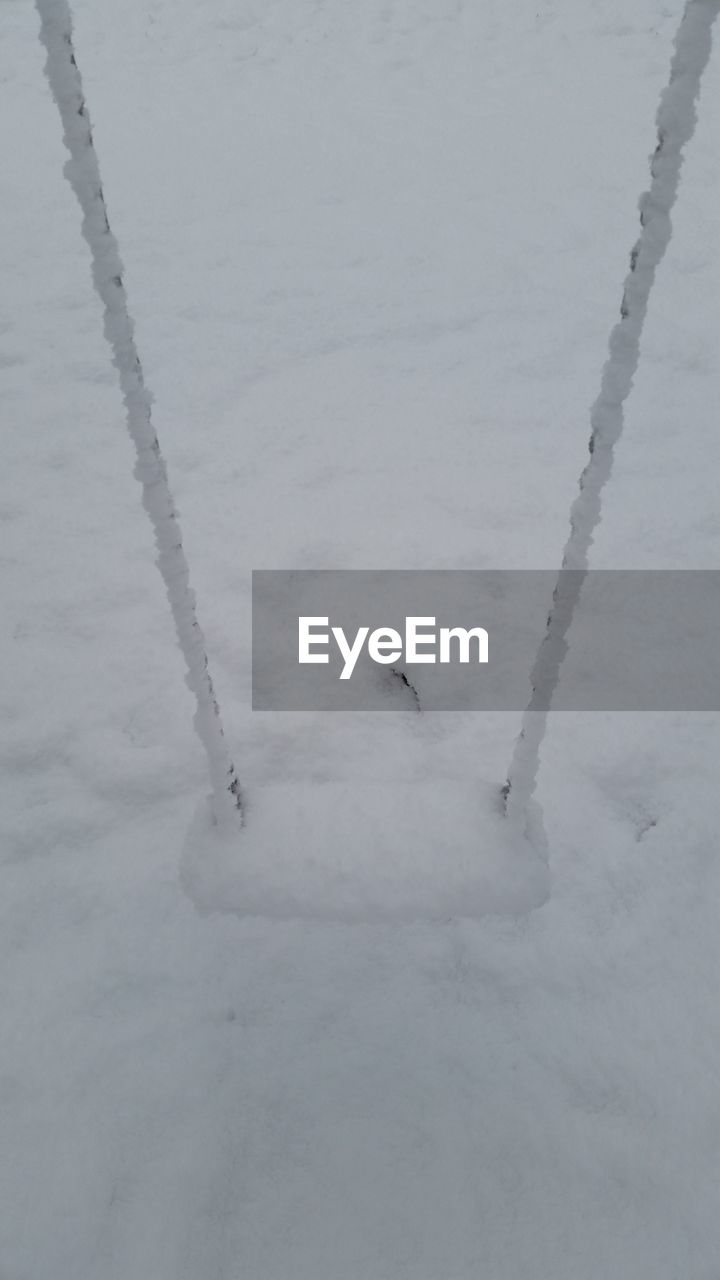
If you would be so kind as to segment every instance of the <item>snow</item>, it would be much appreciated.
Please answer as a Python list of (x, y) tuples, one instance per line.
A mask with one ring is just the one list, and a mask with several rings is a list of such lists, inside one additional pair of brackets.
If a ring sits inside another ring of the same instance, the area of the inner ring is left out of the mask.
[[(62, 175), (63, 149), (32, 6), (5, 5), (0, 240), (7, 317), (2, 331), (3, 403), (1, 667), (2, 1032), (0, 1051), (0, 1273), (12, 1280), (189, 1280), (246, 1275), (255, 1280), (542, 1280), (715, 1280), (720, 1243), (718, 1221), (720, 1028), (717, 1017), (717, 715), (552, 715), (538, 773), (551, 877), (545, 904), (529, 912), (440, 921), (270, 920), (238, 911), (237, 874), (205, 904), (188, 896), (183, 852), (208, 783), (144, 511), (75, 201)], [(282, 826), (265, 792), (299, 790), (303, 832), (311, 786), (375, 795), (384, 787), (477, 791), (479, 835), (500, 820), (489, 811), (519, 727), (517, 716), (251, 714), (250, 709), (249, 570), (276, 567), (557, 567), (630, 247), (681, 4), (664, 0), (463, 5), (457, 0), (266, 3), (77, 0), (76, 40), (112, 224), (121, 249), (131, 310), (187, 550), (229, 744), (245, 790)], [(717, 106), (720, 74), (716, 40), (683, 170), (670, 245), (653, 289), (640, 360), (590, 562), (599, 567), (713, 567), (719, 546), (713, 456), (718, 390)], [(349, 865), (368, 846), (350, 834), (342, 852)], [(396, 860), (387, 872), (409, 894), (408, 876)]]

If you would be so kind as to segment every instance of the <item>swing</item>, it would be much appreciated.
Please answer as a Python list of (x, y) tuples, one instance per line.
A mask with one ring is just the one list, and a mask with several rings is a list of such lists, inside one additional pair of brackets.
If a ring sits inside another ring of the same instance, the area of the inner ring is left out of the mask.
[(158, 560), (186, 667), (186, 681), (196, 700), (194, 722), (208, 759), (213, 794), (198, 810), (187, 837), (182, 863), (183, 880), (198, 908), (274, 917), (369, 922), (479, 916), (488, 912), (516, 914), (540, 905), (548, 894), (548, 855), (541, 810), (535, 799), (540, 751), (574, 613), (581, 592), (601, 500), (623, 424), (623, 405), (631, 390), (639, 359), (639, 344), (655, 273), (671, 237), (670, 214), (677, 194), (683, 149), (695, 130), (695, 108), (720, 0), (688, 0), (676, 35), (669, 83), (662, 94), (657, 115), (658, 144), (651, 161), (651, 184), (640, 202), (641, 232), (630, 259), (618, 321), (612, 331), (599, 394), (592, 409), (589, 455), (572, 508), (562, 567), (581, 571), (558, 577), (544, 635), (530, 677), (532, 691), (503, 789), (458, 783), (359, 785), (344, 783), (258, 785), (246, 794), (241, 788), (224, 736), (166, 469), (151, 419), (151, 405), (133, 335), (117, 243), (110, 229), (90, 123), (73, 46), (71, 14), (66, 0), (36, 0), (47, 57), (46, 75), (61, 118), (69, 158), (64, 170), (83, 211), (83, 233), (91, 251), (93, 281), (104, 307), (104, 328), (118, 373), (137, 459), (135, 471), (154, 533)]

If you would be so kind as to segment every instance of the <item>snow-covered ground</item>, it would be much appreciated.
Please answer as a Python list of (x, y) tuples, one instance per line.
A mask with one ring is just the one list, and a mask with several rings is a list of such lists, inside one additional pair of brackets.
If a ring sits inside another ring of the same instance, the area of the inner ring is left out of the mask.
[[(32, 5), (8, 0), (2, 11), (0, 256), (2, 260), (0, 546), (4, 606), (0, 620), (0, 828), (2, 832), (0, 1084), (0, 1277), (16, 1280), (717, 1280), (720, 1252), (720, 1020), (718, 715), (552, 715), (538, 779), (549, 849), (547, 901), (527, 914), (389, 924), (267, 918), (199, 908), (182, 854), (208, 783), (187, 694), (91, 280)], [(251, 568), (551, 568), (558, 564), (637, 219), (682, 0), (365, 0), (205, 0), (77, 0), (75, 37), (112, 217), (229, 738), (248, 795), (265, 785), (362, 787), (370, 808), (379, 783), (443, 795), (457, 783), (488, 799), (477, 854), (493, 863), (491, 797), (504, 778), (518, 716), (251, 714), (248, 593)], [(720, 330), (720, 54), (716, 46), (703, 82), (698, 128), (686, 155), (671, 244), (652, 294), (641, 359), (592, 557), (595, 567), (714, 568), (720, 547), (715, 456)]]

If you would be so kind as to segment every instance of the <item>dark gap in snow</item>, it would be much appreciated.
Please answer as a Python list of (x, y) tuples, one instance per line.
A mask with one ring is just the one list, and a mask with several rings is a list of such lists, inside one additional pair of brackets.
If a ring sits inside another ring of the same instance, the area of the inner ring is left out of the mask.
[(422, 710), (419, 694), (416, 687), (408, 678), (404, 671), (392, 665), (389, 669), (391, 676), (402, 684), (412, 695), (418, 712)]

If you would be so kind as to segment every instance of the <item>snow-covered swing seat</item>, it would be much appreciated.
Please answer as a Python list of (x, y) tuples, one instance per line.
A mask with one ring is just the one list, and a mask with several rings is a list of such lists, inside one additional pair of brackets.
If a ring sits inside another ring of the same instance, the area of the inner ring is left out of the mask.
[(91, 252), (93, 282), (103, 305), (105, 330), (125, 402), (127, 425), (137, 456), (135, 472), (154, 533), (158, 560), (186, 667), (186, 681), (196, 700), (195, 726), (207, 756), (213, 793), (197, 810), (181, 861), (184, 880), (198, 908), (276, 917), (375, 922), (521, 913), (542, 904), (549, 890), (548, 854), (541, 811), (534, 797), (542, 739), (600, 511), (601, 495), (623, 427), (623, 410), (638, 365), (641, 335), (654, 278), (671, 236), (670, 214), (677, 194), (683, 149), (694, 132), (696, 103), (720, 0), (688, 0), (676, 35), (670, 77), (657, 111), (657, 147), (651, 159), (651, 185), (640, 201), (640, 235), (632, 251), (618, 321), (611, 333), (599, 394), (591, 410), (589, 455), (572, 509), (562, 568), (581, 572), (559, 575), (545, 633), (530, 676), (531, 694), (504, 787), (492, 789), (454, 782), (374, 786), (347, 783), (261, 785), (244, 794), (224, 736), (165, 464), (151, 418), (151, 404), (135, 342), (117, 244), (110, 227), (89, 116), (73, 46), (72, 21), (67, 0), (36, 0), (49, 84), (59, 110), (69, 159), (64, 170), (83, 211), (83, 233)]

